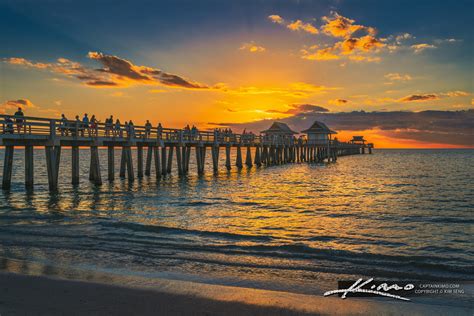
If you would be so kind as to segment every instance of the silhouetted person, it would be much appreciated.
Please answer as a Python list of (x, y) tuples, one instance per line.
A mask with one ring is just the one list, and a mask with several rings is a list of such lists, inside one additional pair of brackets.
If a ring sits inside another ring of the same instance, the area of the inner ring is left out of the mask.
[(17, 112), (14, 114), (16, 118), (17, 130), (19, 134), (20, 132), (24, 122), (24, 114), (21, 107), (19, 107)]
[(13, 134), (14, 130), (13, 124), (14, 124), (13, 120), (8, 116), (6, 117), (5, 118), (4, 129), (3, 133), (6, 134)]

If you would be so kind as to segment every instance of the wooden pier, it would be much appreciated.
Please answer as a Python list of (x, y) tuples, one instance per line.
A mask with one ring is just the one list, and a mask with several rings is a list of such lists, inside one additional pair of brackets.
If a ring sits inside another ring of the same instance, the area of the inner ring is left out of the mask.
[[(195, 131), (145, 126), (135, 126), (131, 128), (124, 125), (117, 126), (98, 123), (94, 128), (86, 127), (80, 121), (67, 121), (55, 119), (32, 117), (21, 117), (24, 121), (18, 126), (14, 116), (0, 115), (0, 145), (5, 147), (2, 184), (4, 190), (10, 190), (13, 167), (14, 147), (25, 147), (25, 187), (31, 189), (34, 185), (34, 147), (44, 147), (45, 151), (49, 190), (57, 190), (62, 147), (71, 147), (71, 184), (78, 185), (80, 178), (79, 168), (80, 154), (79, 147), (90, 147), (90, 157), (89, 180), (96, 185), (102, 185), (102, 172), (98, 148), (107, 147), (107, 181), (114, 181), (116, 177), (114, 155), (116, 149), (121, 150), (119, 177), (132, 181), (137, 177), (151, 176), (153, 168), (157, 180), (172, 173), (173, 159), (176, 159), (177, 173), (182, 176), (188, 174), (191, 157), (194, 151), (198, 175), (204, 174), (206, 157), (209, 147), (212, 163), (212, 171), (216, 173), (219, 169), (219, 156), (223, 147), (225, 156), (225, 169), (230, 170), (234, 166), (239, 169), (247, 168), (294, 163), (334, 162), (341, 156), (365, 153), (365, 148), (372, 150), (373, 144), (347, 142), (340, 142), (336, 140), (316, 141), (284, 135), (264, 135), (224, 133), (217, 131)], [(231, 160), (231, 147), (236, 149), (235, 165)], [(132, 148), (136, 148), (137, 160), (135, 166), (132, 157)]]

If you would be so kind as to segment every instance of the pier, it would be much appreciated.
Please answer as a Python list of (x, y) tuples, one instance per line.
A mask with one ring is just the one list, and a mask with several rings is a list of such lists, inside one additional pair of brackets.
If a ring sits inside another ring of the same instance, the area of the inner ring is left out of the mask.
[[(335, 162), (338, 157), (365, 153), (365, 149), (372, 153), (373, 144), (368, 144), (360, 139), (348, 142), (341, 142), (331, 138), (332, 130), (329, 134), (323, 129), (313, 128), (307, 131), (307, 136), (295, 137), (293, 132), (283, 123), (275, 123), (260, 135), (250, 134), (223, 133), (217, 130), (192, 132), (188, 130), (146, 126), (135, 126), (131, 128), (124, 125), (117, 126), (98, 122), (93, 128), (84, 126), (82, 122), (36, 117), (21, 117), (22, 123), (17, 125), (15, 116), (0, 115), (0, 145), (5, 147), (2, 184), (2, 189), (6, 190), (10, 189), (13, 169), (13, 160), (15, 147), (24, 147), (25, 163), (25, 187), (30, 190), (34, 185), (34, 147), (44, 147), (46, 160), (49, 189), (53, 191), (58, 189), (58, 177), (60, 166), (62, 148), (71, 147), (71, 184), (75, 185), (79, 184), (79, 148), (90, 148), (90, 157), (89, 180), (96, 185), (101, 185), (103, 181), (103, 172), (98, 151), (99, 147), (107, 148), (107, 182), (116, 180), (115, 160), (114, 150), (121, 150), (119, 177), (133, 181), (137, 177), (151, 176), (153, 171), (157, 180), (174, 172), (181, 176), (189, 173), (190, 157), (195, 156), (198, 176), (204, 174), (206, 157), (209, 151), (212, 162), (212, 172), (217, 173), (219, 169), (219, 157), (222, 151), (225, 156), (225, 165), (221, 167), (230, 170), (234, 167), (239, 169), (257, 167), (296, 163)], [(236, 162), (231, 161), (231, 148), (236, 150)], [(132, 148), (136, 148), (137, 156), (135, 165), (132, 156)], [(172, 171), (173, 160), (176, 160), (177, 171)], [(314, 132), (320, 136), (313, 137)]]

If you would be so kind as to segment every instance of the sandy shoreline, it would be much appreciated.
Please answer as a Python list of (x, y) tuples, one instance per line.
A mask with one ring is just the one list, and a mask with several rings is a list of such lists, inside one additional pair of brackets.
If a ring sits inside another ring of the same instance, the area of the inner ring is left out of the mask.
[(12, 273), (0, 272), (0, 315), (102, 315), (106, 314), (111, 315), (319, 315), (323, 314), (340, 315), (470, 315), (469, 309), (389, 301), (378, 301), (363, 299), (342, 300), (336, 297), (323, 297), (283, 292), (210, 285), (189, 282), (161, 280), (159, 286), (141, 288), (137, 287), (124, 287), (101, 283), (59, 279), (41, 276), (24, 275)]

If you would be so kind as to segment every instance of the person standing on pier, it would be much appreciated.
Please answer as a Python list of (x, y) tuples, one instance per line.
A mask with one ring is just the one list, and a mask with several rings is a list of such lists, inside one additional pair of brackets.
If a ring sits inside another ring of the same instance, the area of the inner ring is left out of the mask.
[(78, 136), (79, 131), (80, 131), (82, 135), (83, 133), (82, 123), (79, 117), (79, 115), (76, 115), (75, 120), (76, 118), (75, 125), (73, 131), (74, 131), (73, 134), (74, 136)]
[(4, 125), (4, 129), (3, 133), (6, 134), (12, 134), (14, 133), (13, 120), (8, 116), (5, 117)]
[(115, 123), (114, 132), (114, 137), (122, 137), (122, 133), (120, 120), (118, 118)]
[(158, 139), (162, 139), (162, 136), (163, 128), (160, 122), (157, 127), (157, 133)]
[(151, 133), (152, 124), (147, 119), (145, 126), (145, 138), (149, 138)]
[(110, 118), (106, 119), (105, 122), (105, 131), (106, 137), (109, 137), (112, 131), (112, 135), (113, 133), (113, 124), (114, 124), (113, 120), (113, 116), (111, 114)]
[(90, 126), (91, 132), (89, 132), (90, 135), (92, 133), (93, 136), (98, 136), (98, 131), (97, 129), (98, 125), (98, 121), (95, 116), (96, 115), (92, 115), (90, 122)]
[(132, 121), (133, 120), (130, 120), (128, 125), (129, 129), (129, 134), (130, 132), (129, 136), (130, 138), (134, 138), (135, 136), (135, 130), (134, 125)]
[(17, 112), (15, 112), (16, 121), (18, 134), (20, 134), (22, 126), (23, 126), (24, 120), (24, 114), (21, 107), (19, 107)]
[(89, 121), (88, 115), (89, 114), (85, 113), (83, 119), (82, 118), (82, 123), (81, 136), (85, 137), (84, 136), (84, 131), (87, 130), (90, 138)]
[(68, 136), (69, 132), (68, 131), (68, 121), (64, 114), (61, 114), (60, 127), (61, 136)]

